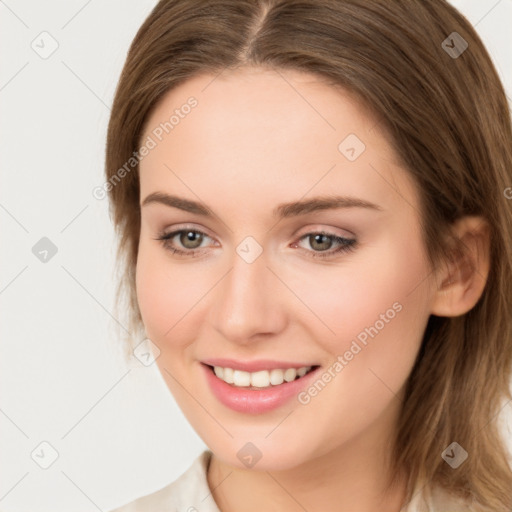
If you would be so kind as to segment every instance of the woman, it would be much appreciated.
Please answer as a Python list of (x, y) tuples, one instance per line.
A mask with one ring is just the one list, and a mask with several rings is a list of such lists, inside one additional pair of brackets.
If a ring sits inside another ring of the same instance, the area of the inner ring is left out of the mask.
[(512, 212), (512, 137), (510, 113), (503, 87), (483, 43), (466, 19), (445, 1), (329, 0), (175, 0), (159, 2), (137, 33), (127, 57), (113, 105), (107, 140), (106, 181), (124, 272), (118, 293), (127, 292), (133, 348), (146, 338), (167, 385), (190, 423), (209, 448), (173, 484), (116, 510), (124, 512), (150, 510), (250, 511), (271, 510), (386, 511), (511, 510), (512, 473), (496, 417), (508, 398), (512, 350)]

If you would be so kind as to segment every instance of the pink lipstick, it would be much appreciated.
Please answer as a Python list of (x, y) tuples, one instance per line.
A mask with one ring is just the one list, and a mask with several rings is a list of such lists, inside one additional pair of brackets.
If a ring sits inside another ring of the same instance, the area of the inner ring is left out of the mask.
[[(215, 397), (224, 405), (235, 411), (250, 414), (259, 414), (276, 409), (286, 403), (314, 382), (320, 367), (316, 365), (310, 365), (303, 363), (289, 363), (266, 360), (262, 360), (251, 362), (243, 362), (226, 359), (209, 359), (201, 363), (207, 383)], [(280, 384), (263, 387), (245, 386), (238, 386), (226, 382), (214, 374), (214, 366), (249, 372), (256, 372), (267, 370), (312, 367), (306, 374), (288, 382), (284, 381)]]

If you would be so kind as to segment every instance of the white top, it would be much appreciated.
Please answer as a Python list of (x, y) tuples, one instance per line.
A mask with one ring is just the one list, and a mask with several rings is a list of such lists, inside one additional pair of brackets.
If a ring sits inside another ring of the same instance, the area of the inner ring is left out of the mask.
[[(205, 450), (199, 455), (188, 469), (177, 479), (165, 487), (153, 493), (139, 498), (110, 512), (187, 512), (191, 511), (198, 512), (221, 512), (214, 500), (207, 482), (207, 470), (212, 454), (211, 450)], [(468, 512), (475, 510), (468, 504), (440, 489), (429, 492), (424, 500), (419, 492), (415, 493), (411, 502), (402, 512)]]

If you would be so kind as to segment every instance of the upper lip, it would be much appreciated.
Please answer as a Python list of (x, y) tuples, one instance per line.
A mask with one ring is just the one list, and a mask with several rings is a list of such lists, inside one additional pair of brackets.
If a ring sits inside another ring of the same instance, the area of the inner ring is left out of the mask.
[(266, 359), (268, 360), (263, 360), (243, 361), (226, 358), (213, 358), (209, 359), (203, 360), (201, 362), (210, 366), (217, 366), (250, 372), (254, 372), (264, 370), (297, 368), (312, 366), (317, 366), (317, 365), (308, 363), (300, 362), (281, 361)]

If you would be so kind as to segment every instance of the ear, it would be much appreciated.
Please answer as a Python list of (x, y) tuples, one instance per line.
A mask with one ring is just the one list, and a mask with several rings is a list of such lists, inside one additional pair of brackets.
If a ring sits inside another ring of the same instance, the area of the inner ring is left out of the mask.
[[(455, 222), (453, 226), (451, 239), (448, 243), (451, 248), (451, 258), (436, 271), (436, 287), (431, 308), (431, 313), (438, 316), (451, 317), (462, 315), (472, 309), (482, 295), (488, 276), (490, 264), (490, 240), (488, 223), (482, 217), (466, 216)], [(457, 239), (460, 240), (460, 250), (457, 249)]]

